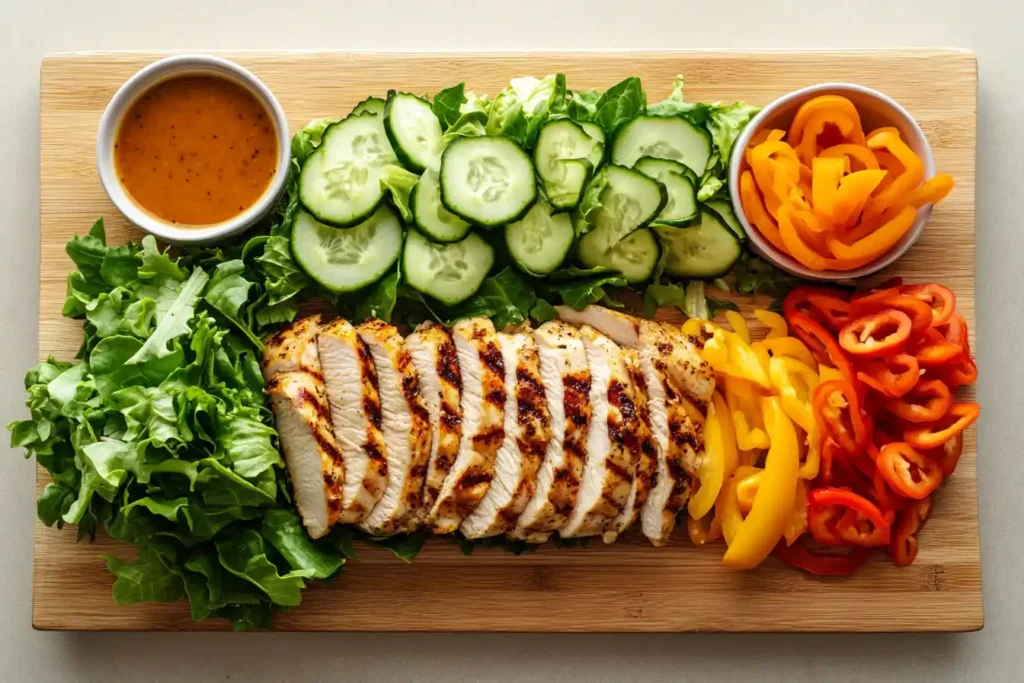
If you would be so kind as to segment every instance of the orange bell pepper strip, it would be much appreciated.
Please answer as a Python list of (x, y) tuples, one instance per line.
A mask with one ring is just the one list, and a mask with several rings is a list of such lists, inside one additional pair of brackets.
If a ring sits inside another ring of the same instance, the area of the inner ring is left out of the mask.
[(842, 159), (834, 158), (817, 157), (812, 160), (811, 168), (812, 172), (812, 202), (815, 214), (832, 221), (833, 208), (838, 188), (844, 172), (844, 163)]
[(875, 150), (874, 154), (881, 170), (886, 170), (888, 174), (876, 189), (875, 194), (876, 196), (882, 192), (890, 186), (894, 180), (904, 173), (905, 168), (899, 160), (892, 154), (884, 150)]
[[(809, 268), (816, 271), (835, 270), (850, 270), (870, 262), (874, 257), (855, 259), (834, 259), (825, 257), (815, 251), (802, 240), (795, 227), (790, 214), (790, 204), (785, 204), (780, 208), (779, 223), (779, 232), (786, 247), (785, 251), (798, 261)], [(832, 243), (838, 241), (833, 238), (829, 238), (828, 243), (831, 248)]]
[(906, 205), (918, 209), (927, 204), (934, 204), (939, 202), (947, 196), (955, 186), (955, 180), (947, 174), (937, 174), (904, 196), (895, 206), (901, 209)]
[(858, 145), (846, 143), (830, 147), (822, 151), (818, 156), (824, 158), (835, 158), (844, 159), (845, 167), (847, 172), (854, 172), (853, 161), (858, 162), (863, 168), (857, 170), (879, 170), (879, 163), (873, 151), (865, 145)]
[(846, 113), (833, 110), (820, 112), (810, 117), (804, 129), (803, 134), (795, 147), (797, 156), (800, 161), (809, 165), (819, 152), (819, 136), (826, 133), (828, 125), (833, 126), (839, 133), (842, 139), (840, 143), (825, 144), (822, 149), (841, 143), (864, 144), (865, 140), (858, 115), (851, 117)]
[(804, 129), (812, 116), (823, 111), (838, 111), (846, 114), (851, 117), (859, 117), (856, 108), (849, 99), (840, 95), (821, 95), (807, 101), (798, 109), (788, 130), (788, 138), (795, 143), (799, 143), (803, 136)]
[(723, 559), (723, 565), (736, 569), (751, 569), (757, 566), (772, 552), (792, 517), (798, 476), (799, 456), (795, 429), (783, 410), (777, 397), (770, 397), (762, 400), (763, 417), (770, 436), (771, 445), (750, 512), (736, 531)]
[(924, 174), (924, 165), (920, 158), (900, 138), (898, 134), (891, 131), (875, 131), (867, 141), (867, 145), (870, 149), (877, 150), (884, 149), (894, 156), (904, 168), (904, 172), (894, 179), (890, 185), (870, 199), (865, 206), (865, 214), (869, 216), (882, 213), (888, 208), (893, 205), (902, 197), (921, 184)]
[(874, 191), (888, 172), (880, 170), (863, 170), (846, 175), (840, 180), (838, 188), (835, 193), (831, 216), (832, 223), (838, 225), (847, 225), (858, 217)]
[(870, 234), (847, 245), (834, 237), (828, 240), (829, 249), (838, 259), (849, 262), (866, 259), (868, 262), (881, 255), (894, 246), (907, 232), (913, 225), (916, 215), (916, 210), (912, 207), (905, 207), (899, 214)]
[(786, 135), (786, 131), (778, 129), (769, 129), (765, 128), (758, 131), (753, 135), (745, 152), (745, 159), (749, 165), (751, 161), (751, 152), (753, 148), (765, 142), (776, 142), (784, 139)]
[(755, 309), (753, 313), (756, 319), (769, 329), (766, 338), (767, 339), (783, 338), (788, 336), (788, 327), (785, 321), (784, 317), (775, 312), (764, 309)]
[(755, 185), (754, 179), (750, 171), (745, 171), (741, 174), (740, 185), (741, 202), (745, 214), (759, 232), (776, 248), (785, 253), (788, 251), (785, 246), (773, 218), (768, 213)]

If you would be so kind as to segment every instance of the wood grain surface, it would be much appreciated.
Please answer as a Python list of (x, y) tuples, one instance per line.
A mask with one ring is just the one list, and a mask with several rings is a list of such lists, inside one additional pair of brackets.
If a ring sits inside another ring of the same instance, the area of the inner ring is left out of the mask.
[[(936, 496), (933, 515), (920, 536), (921, 549), (915, 565), (900, 570), (880, 552), (853, 578), (821, 580), (787, 568), (771, 557), (755, 572), (736, 573), (721, 567), (722, 547), (693, 548), (680, 528), (668, 548), (653, 548), (634, 531), (617, 544), (558, 550), (549, 546), (519, 558), (483, 548), (466, 558), (446, 539), (432, 539), (412, 565), (402, 564), (385, 552), (367, 547), (335, 583), (306, 590), (302, 606), (275, 617), (278, 630), (434, 631), (960, 631), (983, 627), (978, 521), (976, 436), (970, 429), (958, 471)], [(247, 53), (225, 55), (248, 67), (274, 91), (288, 115), (293, 132), (313, 117), (343, 114), (368, 94), (384, 95), (389, 88), (430, 93), (463, 79), (473, 91), (495, 93), (517, 75), (565, 72), (570, 88), (605, 88), (627, 76), (640, 75), (652, 102), (668, 95), (675, 74), (685, 74), (687, 99), (766, 102), (793, 89), (825, 81), (852, 81), (881, 90), (902, 103), (917, 119), (932, 144), (937, 168), (956, 177), (957, 189), (934, 212), (922, 239), (885, 274), (941, 281), (956, 291), (958, 307), (974, 331), (976, 62), (969, 52), (915, 51), (822, 53), (745, 53), (639, 52), (495, 54)], [(40, 355), (71, 359), (80, 343), (80, 324), (60, 317), (67, 275), (73, 266), (63, 247), (74, 233), (85, 233), (96, 216), (105, 217), (108, 239), (116, 243), (140, 237), (110, 205), (95, 171), (95, 136), (102, 111), (122, 81), (160, 54), (62, 54), (44, 60), (41, 77), (41, 198)], [(76, 544), (74, 531), (50, 529), (36, 521), (32, 624), (39, 629), (100, 630), (228, 629), (225, 621), (190, 622), (187, 603), (115, 606), (111, 599), (112, 580), (99, 557), (106, 552), (129, 558), (132, 551), (105, 538)], [(745, 315), (770, 302), (739, 297)], [(41, 490), (48, 478), (40, 469), (36, 487)]]

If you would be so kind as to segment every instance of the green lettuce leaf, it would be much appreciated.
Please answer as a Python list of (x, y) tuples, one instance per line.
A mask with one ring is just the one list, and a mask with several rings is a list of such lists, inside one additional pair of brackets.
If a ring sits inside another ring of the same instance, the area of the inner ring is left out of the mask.
[(186, 594), (182, 576), (157, 553), (143, 546), (134, 562), (126, 563), (111, 555), (103, 556), (108, 569), (116, 577), (112, 591), (114, 602), (119, 605), (128, 605), (143, 601), (166, 602), (175, 602)]
[(442, 132), (447, 130), (462, 116), (461, 107), (467, 102), (464, 82), (442, 90), (433, 98), (431, 106), (441, 125)]
[(646, 94), (638, 77), (630, 77), (608, 89), (600, 98), (595, 105), (596, 111), (593, 118), (605, 131), (610, 138), (622, 124), (645, 112), (647, 103)]
[(566, 94), (564, 74), (553, 74), (540, 79), (533, 77), (525, 77), (512, 79), (509, 86), (496, 96), (489, 112), (486, 129), (488, 134), (507, 136), (526, 148), (531, 148), (536, 140), (540, 128), (551, 114), (553, 107), (556, 112), (564, 111)]
[(713, 107), (708, 124), (708, 129), (711, 134), (713, 143), (721, 156), (723, 163), (727, 164), (730, 157), (733, 145), (743, 130), (754, 116), (762, 109), (741, 101), (726, 105)]
[(218, 559), (222, 567), (235, 576), (253, 584), (276, 604), (284, 606), (298, 606), (301, 602), (301, 593), (305, 586), (305, 580), (313, 576), (313, 569), (295, 569), (282, 575), (277, 567), (268, 557), (262, 536), (255, 530), (247, 529), (215, 543)]
[(341, 120), (337, 118), (319, 118), (311, 121), (293, 137), (291, 147), (292, 157), (295, 162), (301, 165), (305, 160), (320, 144), (323, 133), (327, 127)]
[(398, 165), (391, 164), (383, 168), (380, 177), (381, 189), (390, 194), (393, 204), (400, 214), (403, 221), (408, 222), (412, 221), (412, 214), (409, 203), (410, 195), (413, 188), (418, 180), (419, 176)]
[(346, 559), (344, 555), (326, 547), (320, 547), (311, 540), (303, 527), (299, 518), (293, 511), (285, 509), (272, 509), (264, 515), (261, 528), (261, 535), (269, 543), (287, 560), (291, 567), (309, 573), (310, 578), (325, 579), (331, 577), (340, 570)]

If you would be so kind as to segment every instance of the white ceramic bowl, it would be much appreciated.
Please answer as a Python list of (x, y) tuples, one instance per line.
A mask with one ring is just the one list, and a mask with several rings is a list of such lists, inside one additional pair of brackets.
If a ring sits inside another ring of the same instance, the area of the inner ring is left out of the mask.
[[(206, 55), (177, 55), (158, 60), (139, 71), (124, 83), (111, 100), (101, 119), (96, 148), (98, 170), (103, 187), (111, 201), (133, 224), (166, 242), (178, 245), (193, 245), (209, 243), (245, 231), (267, 214), (273, 207), (285, 188), (290, 160), (290, 138), (286, 116), (279, 103), (266, 85), (250, 72), (239, 65), (223, 58)], [(265, 108), (273, 120), (277, 132), (278, 154), (275, 174), (262, 196), (244, 212), (228, 220), (207, 226), (183, 228), (162, 219), (141, 208), (128, 194), (118, 180), (114, 162), (114, 146), (122, 117), (137, 97), (154, 85), (168, 78), (184, 75), (215, 75), (229, 80), (247, 89)]]
[(778, 99), (766, 106), (751, 122), (737, 140), (731, 154), (729, 176), (729, 184), (732, 202), (755, 252), (778, 267), (792, 274), (809, 279), (827, 281), (851, 280), (872, 274), (888, 266), (901, 257), (920, 236), (930, 216), (931, 204), (927, 205), (918, 210), (915, 222), (904, 236), (887, 252), (865, 266), (848, 271), (813, 271), (767, 241), (745, 216), (740, 196), (740, 175), (749, 168), (744, 153), (756, 132), (765, 128), (787, 129), (800, 106), (807, 101), (820, 95), (835, 94), (848, 98), (858, 110), (865, 133), (883, 126), (891, 126), (898, 129), (903, 140), (921, 159), (925, 168), (925, 180), (935, 175), (934, 161), (930, 147), (919, 125), (903, 107), (886, 95), (866, 87), (848, 83), (827, 83), (797, 90)]

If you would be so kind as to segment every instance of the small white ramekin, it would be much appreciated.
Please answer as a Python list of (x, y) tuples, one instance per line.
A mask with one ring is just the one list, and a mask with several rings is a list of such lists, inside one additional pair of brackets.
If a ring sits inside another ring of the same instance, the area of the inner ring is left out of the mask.
[(737, 140), (731, 154), (729, 172), (729, 183), (731, 198), (735, 211), (748, 235), (753, 250), (770, 262), (787, 272), (808, 279), (826, 281), (838, 281), (851, 280), (873, 274), (898, 260), (922, 234), (931, 212), (931, 203), (918, 210), (914, 223), (905, 235), (888, 251), (870, 263), (850, 271), (813, 271), (769, 243), (745, 216), (740, 195), (740, 175), (749, 168), (744, 154), (753, 136), (760, 130), (766, 128), (787, 129), (800, 106), (814, 97), (829, 94), (841, 95), (849, 99), (858, 110), (865, 133), (887, 125), (898, 129), (903, 140), (922, 159), (926, 181), (935, 174), (934, 161), (929, 143), (917, 122), (901, 105), (882, 93), (863, 86), (847, 83), (825, 83), (794, 91), (770, 103), (752, 120)]
[[(251, 227), (272, 209), (284, 190), (288, 174), (290, 158), (290, 137), (286, 116), (278, 101), (266, 85), (253, 74), (234, 62), (210, 55), (177, 55), (161, 59), (140, 70), (125, 82), (110, 101), (101, 119), (96, 148), (98, 170), (103, 187), (111, 201), (133, 224), (168, 243), (185, 246), (210, 243), (244, 231)], [(124, 189), (117, 176), (114, 159), (114, 146), (122, 118), (137, 97), (154, 85), (171, 77), (204, 74), (215, 75), (232, 81), (245, 88), (264, 106), (273, 120), (277, 132), (278, 154), (275, 174), (262, 196), (250, 207), (240, 214), (228, 220), (207, 226), (184, 228), (159, 218), (139, 206)]]

